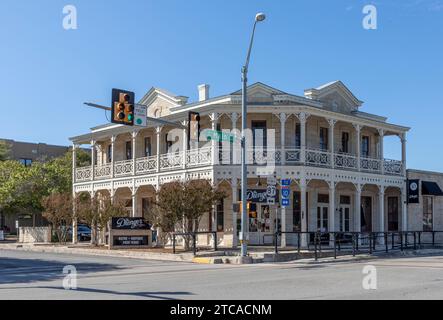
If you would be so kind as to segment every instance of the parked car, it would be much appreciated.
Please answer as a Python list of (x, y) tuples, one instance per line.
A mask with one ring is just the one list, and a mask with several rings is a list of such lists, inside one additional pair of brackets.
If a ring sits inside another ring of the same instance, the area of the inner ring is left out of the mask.
[[(78, 241), (90, 241), (91, 239), (91, 230), (88, 225), (79, 224), (77, 228), (77, 237)], [(72, 240), (72, 228), (70, 227), (68, 231), (68, 235)]]

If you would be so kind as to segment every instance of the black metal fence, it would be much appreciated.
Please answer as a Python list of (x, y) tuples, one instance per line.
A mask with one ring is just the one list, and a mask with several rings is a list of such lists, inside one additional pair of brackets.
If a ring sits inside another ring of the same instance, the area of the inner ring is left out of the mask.
[(191, 249), (194, 255), (196, 255), (198, 249), (197, 244), (197, 235), (202, 234), (211, 234), (213, 238), (213, 250), (217, 252), (217, 232), (191, 232), (187, 233), (174, 233), (172, 234), (172, 238), (173, 254), (176, 254), (176, 251), (177, 237), (183, 237), (183, 241), (188, 241), (187, 236), (188, 238), (189, 236), (192, 241)]
[(279, 251), (278, 239), (283, 235), (292, 235), (292, 241), (296, 237), (295, 246), (299, 255), (302, 249), (303, 241), (306, 242), (303, 250), (314, 253), (315, 261), (322, 256), (324, 252), (328, 252), (328, 257), (332, 252), (335, 259), (339, 255), (354, 255), (364, 253), (372, 254), (378, 252), (383, 252), (388, 253), (389, 251), (398, 250), (402, 251), (410, 249), (416, 250), (428, 247), (433, 247), (443, 246), (443, 231), (401, 231), (397, 232), (278, 232), (274, 234), (274, 250), (277, 255)]

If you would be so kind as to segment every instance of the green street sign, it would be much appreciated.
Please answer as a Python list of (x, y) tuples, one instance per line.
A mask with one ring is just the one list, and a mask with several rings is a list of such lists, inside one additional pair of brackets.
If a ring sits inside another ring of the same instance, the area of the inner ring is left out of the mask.
[(206, 130), (205, 133), (205, 135), (208, 141), (214, 140), (218, 142), (229, 141), (227, 142), (233, 143), (235, 140), (235, 135), (233, 134), (219, 131), (211, 130)]

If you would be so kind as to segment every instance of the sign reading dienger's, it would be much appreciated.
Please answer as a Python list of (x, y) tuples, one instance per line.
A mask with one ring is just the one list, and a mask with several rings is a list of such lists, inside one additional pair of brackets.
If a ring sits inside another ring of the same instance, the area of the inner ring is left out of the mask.
[(142, 218), (118, 217), (112, 218), (111, 225), (111, 232), (110, 237), (111, 241), (109, 242), (110, 248), (115, 247), (133, 247), (150, 246), (152, 242), (152, 236), (151, 225), (147, 221)]
[(141, 230), (146, 229), (148, 230), (152, 227), (142, 218), (117, 217), (119, 218), (112, 218), (112, 229), (117, 230)]

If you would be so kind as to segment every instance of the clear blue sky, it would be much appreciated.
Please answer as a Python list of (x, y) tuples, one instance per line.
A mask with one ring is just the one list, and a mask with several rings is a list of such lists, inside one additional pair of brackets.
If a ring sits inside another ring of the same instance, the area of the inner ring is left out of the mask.
[[(87, 132), (90, 127), (107, 122), (103, 111), (85, 108), (81, 102), (88, 101), (109, 104), (111, 87), (124, 88), (135, 91), (139, 99), (153, 85), (196, 100), (198, 83), (211, 84), (211, 97), (240, 89), (240, 69), (244, 59), (252, 22), (257, 11), (264, 11), (269, 18), (259, 27), (250, 70), (250, 82), (260, 81), (288, 92), (302, 95), (304, 89), (317, 86), (339, 78), (365, 103), (360, 110), (386, 116), (390, 122), (412, 127), (408, 137), (408, 167), (443, 171), (442, 127), (443, 123), (443, 0), (394, 0), (378, 1), (324, 0), (288, 1), (251, 0), (245, 1), (223, 0), (146, 0), (142, 1), (76, 0), (2, 0), (0, 4), (0, 38), (2, 42), (0, 53), (0, 88), (3, 116), (0, 127), (0, 137), (28, 141), (68, 145), (68, 137)], [(375, 4), (378, 10), (378, 30), (362, 29), (362, 7), (367, 4)], [(67, 31), (62, 28), (63, 7), (68, 4), (76, 5), (78, 12), (78, 29)], [(386, 139), (386, 157), (400, 158), (399, 139)]]

